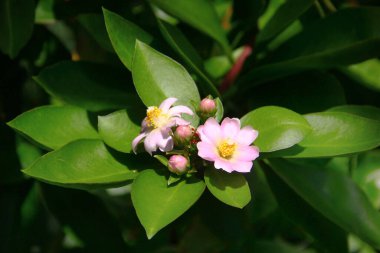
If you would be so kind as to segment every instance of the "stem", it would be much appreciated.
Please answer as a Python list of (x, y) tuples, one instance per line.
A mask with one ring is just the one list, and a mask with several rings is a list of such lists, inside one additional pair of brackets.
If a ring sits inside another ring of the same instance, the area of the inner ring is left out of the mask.
[(326, 16), (325, 12), (322, 7), (319, 1), (317, 0), (315, 2), (315, 4), (316, 8), (320, 16), (323, 18)]
[(336, 12), (337, 10), (333, 3), (332, 4), (331, 0), (323, 0), (323, 2), (326, 8), (331, 12)]

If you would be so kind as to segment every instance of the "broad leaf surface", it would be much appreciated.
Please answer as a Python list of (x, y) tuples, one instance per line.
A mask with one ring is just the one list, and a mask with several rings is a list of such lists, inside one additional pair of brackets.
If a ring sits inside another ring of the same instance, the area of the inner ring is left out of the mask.
[(80, 108), (72, 106), (42, 106), (23, 113), (8, 123), (9, 126), (47, 148), (52, 149), (57, 149), (72, 141), (85, 138), (90, 139), (100, 139), (96, 129), (92, 123), (88, 112)]
[(183, 180), (178, 183), (168, 186), (166, 177), (158, 174), (153, 170), (146, 170), (141, 172), (132, 185), (132, 200), (138, 217), (146, 232), (148, 239), (152, 238), (157, 232), (172, 222), (180, 216), (194, 204), (202, 194), (205, 188), (204, 182), (195, 178), (190, 178), (186, 180)]
[(2, 0), (0, 3), (0, 51), (8, 55), (12, 58), (14, 58), (18, 55), (19, 51), (23, 48), (30, 38), (32, 34), (34, 22), (35, 2), (34, 0)]
[(298, 194), (312, 206), (332, 221), (340, 226), (347, 231), (355, 234), (363, 240), (378, 249), (380, 248), (380, 213), (374, 208), (360, 188), (349, 178), (337, 172), (330, 170), (324, 170), (319, 167), (307, 166), (303, 166), (283, 160), (277, 160), (275, 159), (270, 162), (274, 171)]
[(82, 62), (73, 62), (65, 61), (44, 69), (35, 79), (49, 94), (58, 98), (69, 104), (75, 105), (93, 111), (97, 111), (113, 109), (119, 109), (135, 105), (139, 103), (139, 99), (134, 93), (130, 77), (120, 69), (101, 64)]
[(343, 67), (339, 69), (348, 76), (365, 86), (376, 91), (380, 91), (380, 60), (378, 59), (371, 59), (366, 61), (359, 63), (351, 65), (345, 68)]
[(331, 108), (327, 111), (334, 112), (343, 112), (359, 116), (364, 117), (369, 119), (378, 120), (380, 121), (380, 108), (372, 106), (366, 105), (341, 105), (343, 106), (339, 106)]
[(103, 12), (107, 31), (112, 44), (114, 49), (122, 62), (129, 70), (131, 70), (135, 47), (136, 40), (149, 44), (153, 42), (153, 37), (148, 33), (135, 24), (125, 19), (117, 14), (103, 8)]
[(116, 186), (134, 179), (137, 175), (136, 169), (140, 168), (141, 158), (140, 160), (133, 155), (124, 155), (125, 162), (121, 163), (118, 158), (111, 154), (102, 141), (98, 140), (84, 140), (74, 141), (55, 151), (50, 152), (39, 159), (30, 167), (22, 171), (28, 175), (39, 180), (52, 184), (59, 185), (65, 187), (83, 189), (92, 189)]
[(214, 196), (221, 201), (233, 207), (242, 208), (248, 204), (251, 199), (251, 195), (248, 183), (243, 175), (238, 173), (229, 173), (213, 168), (208, 168), (205, 172), (204, 178), (207, 187)]
[(260, 148), (260, 152), (271, 152), (291, 147), (304, 139), (311, 129), (306, 120), (300, 115), (288, 109), (274, 106), (265, 106), (252, 111), (244, 116), (241, 120), (243, 126), (250, 125), (259, 132), (258, 138), (255, 140), (254, 144)]

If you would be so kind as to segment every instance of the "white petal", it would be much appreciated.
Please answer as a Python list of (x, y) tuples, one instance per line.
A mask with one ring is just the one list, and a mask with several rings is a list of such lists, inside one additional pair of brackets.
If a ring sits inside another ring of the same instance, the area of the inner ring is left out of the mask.
[(166, 99), (160, 104), (159, 109), (161, 109), (165, 114), (169, 109), (177, 100), (176, 98), (175, 98), (171, 97)]
[(156, 129), (147, 134), (147, 135), (144, 141), (144, 146), (146, 151), (151, 155), (153, 154), (151, 153), (157, 150), (157, 146), (162, 140), (163, 138), (160, 129)]
[(185, 114), (193, 115), (194, 114), (192, 110), (189, 107), (180, 105), (179, 106), (175, 106), (170, 109), (169, 108), (168, 114), (171, 116), (181, 116), (182, 113)]
[(146, 132), (143, 132), (137, 136), (133, 141), (132, 144), (133, 152), (136, 153), (136, 150), (137, 146), (140, 142), (147, 134)]

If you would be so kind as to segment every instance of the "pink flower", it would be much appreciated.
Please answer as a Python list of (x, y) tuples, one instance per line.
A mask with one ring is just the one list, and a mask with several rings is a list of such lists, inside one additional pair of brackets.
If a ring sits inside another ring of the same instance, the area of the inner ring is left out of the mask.
[(188, 163), (188, 159), (185, 157), (181, 155), (174, 155), (172, 156), (171, 156), (168, 162), (168, 167), (170, 171), (176, 174), (180, 175), (186, 172), (187, 167)]
[(170, 107), (178, 100), (175, 98), (168, 98), (163, 101), (159, 107), (153, 106), (148, 107), (147, 111), (147, 115), (142, 122), (142, 129), (140, 134), (134, 139), (132, 143), (133, 150), (136, 154), (136, 148), (139, 143), (144, 139), (144, 146), (146, 151), (150, 154), (158, 149), (164, 152), (171, 151), (173, 148), (172, 127), (182, 125), (186, 125), (191, 124), (185, 120), (181, 118), (181, 114), (186, 114), (193, 115), (192, 110), (186, 106), (178, 106)]
[(236, 118), (225, 118), (219, 126), (218, 122), (214, 118), (210, 118), (201, 126), (197, 130), (201, 140), (197, 145), (198, 151), (198, 155), (202, 158), (208, 161), (214, 162), (215, 168), (224, 170), (228, 172), (236, 171), (239, 172), (249, 172), (253, 166), (253, 162), (259, 155), (259, 149), (255, 146), (251, 146), (252, 142), (257, 138), (259, 132), (248, 126), (244, 127), (240, 130), (240, 120)]

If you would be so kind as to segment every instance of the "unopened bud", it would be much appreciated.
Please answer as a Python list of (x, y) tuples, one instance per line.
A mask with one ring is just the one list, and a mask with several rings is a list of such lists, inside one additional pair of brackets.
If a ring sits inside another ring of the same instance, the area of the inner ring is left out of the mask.
[(214, 100), (209, 98), (204, 98), (200, 103), (199, 109), (201, 113), (208, 114), (214, 114), (216, 111), (216, 104)]
[(187, 169), (188, 165), (188, 159), (185, 157), (181, 155), (172, 155), (169, 160), (168, 163), (168, 167), (170, 171), (176, 174), (180, 175), (185, 173)]
[(177, 144), (182, 145), (186, 145), (190, 140), (192, 136), (194, 131), (193, 127), (192, 127), (188, 125), (181, 125), (177, 127), (174, 133), (174, 136)]

